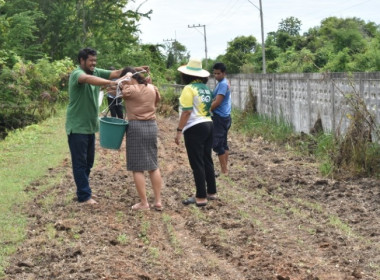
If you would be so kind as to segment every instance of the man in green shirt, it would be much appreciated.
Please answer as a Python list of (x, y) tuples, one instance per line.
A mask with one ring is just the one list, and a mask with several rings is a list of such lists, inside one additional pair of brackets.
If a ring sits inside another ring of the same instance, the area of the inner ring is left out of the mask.
[(68, 142), (71, 154), (73, 173), (77, 189), (77, 193), (78, 201), (93, 204), (97, 203), (92, 197), (92, 192), (89, 183), (89, 175), (94, 162), (95, 154), (95, 134), (99, 129), (99, 123), (98, 119), (99, 111), (99, 96), (100, 86), (116, 87), (117, 82), (112, 80), (120, 77), (122, 69), (113, 71), (96, 68), (97, 54), (95, 50), (89, 48), (85, 48), (79, 51), (78, 58), (79, 66), (71, 73), (69, 81), (69, 102), (67, 110), (66, 127), (66, 132), (68, 136)]

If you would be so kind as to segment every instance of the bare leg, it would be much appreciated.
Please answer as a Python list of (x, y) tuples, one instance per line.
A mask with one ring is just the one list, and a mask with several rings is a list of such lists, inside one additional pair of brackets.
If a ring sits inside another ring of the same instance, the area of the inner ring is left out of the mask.
[(221, 168), (221, 172), (224, 174), (228, 174), (227, 160), (228, 158), (228, 153), (226, 150), (225, 154), (221, 155), (218, 156)]
[(161, 196), (162, 180), (160, 172), (161, 171), (157, 168), (158, 169), (149, 171), (150, 178), (154, 194), (154, 206), (161, 207), (162, 205)]
[(149, 206), (146, 195), (145, 181), (144, 172), (139, 172), (133, 171), (133, 176), (137, 191), (141, 202), (132, 206), (132, 209), (138, 210), (139, 209), (145, 209), (149, 208)]
[(226, 170), (226, 174), (228, 174), (228, 164), (229, 150), (225, 150), (225, 158)]

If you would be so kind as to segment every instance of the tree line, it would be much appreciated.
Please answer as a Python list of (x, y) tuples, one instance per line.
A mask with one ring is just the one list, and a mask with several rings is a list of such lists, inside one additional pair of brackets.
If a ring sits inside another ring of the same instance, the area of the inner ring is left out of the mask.
[[(326, 72), (372, 72), (380, 70), (380, 26), (373, 22), (367, 22), (358, 18), (345, 18), (329, 17), (322, 20), (320, 26), (312, 27), (301, 36), (300, 32), (302, 24), (300, 20), (294, 17), (289, 17), (280, 22), (277, 31), (269, 32), (266, 37), (265, 44), (265, 53), (267, 73), (285, 73)], [(229, 42), (226, 53), (221, 55), (217, 59), (225, 62), (231, 73), (262, 73), (262, 47), (254, 36), (240, 36)]]
[[(20, 127), (47, 117), (54, 111), (56, 104), (67, 99), (66, 89), (68, 74), (76, 66), (76, 56), (79, 49), (88, 46), (95, 48), (99, 52), (98, 65), (105, 69), (111, 66), (118, 68), (130, 65), (150, 65), (155, 83), (180, 83), (177, 71), (178, 66), (186, 63), (191, 54), (187, 50), (178, 40), (167, 44), (141, 44), (139, 40), (139, 22), (144, 18), (148, 18), (155, 11), (141, 12), (141, 5), (132, 10), (128, 8), (130, 0), (0, 0), (0, 136), (8, 129)], [(343, 18), (330, 17), (321, 21), (321, 25), (310, 29), (301, 35), (301, 21), (293, 17), (280, 21), (277, 31), (269, 32), (266, 37), (265, 45), (267, 73), (300, 72), (315, 72), (380, 71), (380, 25), (357, 18)], [(262, 73), (262, 47), (254, 36), (240, 36), (228, 42), (226, 52), (213, 59), (208, 59), (209, 72), (214, 62), (219, 61), (226, 63), (229, 73)], [(143, 3), (145, 11), (149, 3)]]

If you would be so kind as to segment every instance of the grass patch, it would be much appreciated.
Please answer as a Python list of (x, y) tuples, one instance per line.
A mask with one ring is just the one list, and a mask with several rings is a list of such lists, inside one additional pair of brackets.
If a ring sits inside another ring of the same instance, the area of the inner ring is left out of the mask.
[(173, 247), (176, 254), (182, 254), (182, 250), (180, 246), (179, 242), (175, 234), (175, 230), (171, 222), (171, 218), (169, 215), (165, 214), (163, 214), (162, 219), (166, 227), (166, 229), (170, 239), (170, 243)]
[(339, 219), (339, 217), (332, 215), (330, 215), (329, 218), (329, 224), (335, 227), (341, 231), (348, 236), (353, 236), (353, 234), (352, 230), (349, 226), (349, 225), (343, 222)]
[[(4, 275), (4, 269), (7, 264), (7, 257), (11, 254), (15, 252), (17, 246), (25, 237), (25, 229), (27, 225), (26, 217), (16, 210), (33, 197), (33, 192), (24, 192), (24, 189), (33, 182), (45, 175), (48, 169), (58, 166), (69, 154), (64, 128), (64, 117), (65, 111), (62, 107), (58, 112), (56, 116), (50, 118), (39, 124), (34, 124), (23, 129), (19, 129), (9, 133), (8, 137), (0, 142), (0, 249), (0, 277)], [(47, 179), (39, 188), (50, 186), (55, 179)]]
[(233, 110), (232, 114), (233, 122), (233, 129), (238, 131), (249, 136), (261, 136), (266, 140), (282, 144), (286, 142), (290, 138), (293, 133), (293, 130), (290, 124), (286, 123), (283, 119), (276, 120), (268, 117), (257, 114), (247, 113), (236, 110)]
[(117, 240), (120, 244), (125, 245), (129, 244), (130, 243), (130, 239), (128, 237), (124, 232), (123, 234), (119, 234), (117, 238)]

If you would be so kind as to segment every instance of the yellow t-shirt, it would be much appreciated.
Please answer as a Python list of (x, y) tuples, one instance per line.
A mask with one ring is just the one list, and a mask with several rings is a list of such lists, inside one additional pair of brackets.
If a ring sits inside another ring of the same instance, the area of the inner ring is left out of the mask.
[(191, 114), (188, 121), (183, 129), (183, 132), (190, 127), (202, 122), (212, 121), (211, 116), (210, 109), (212, 101), (212, 94), (210, 90), (205, 83), (192, 83), (185, 86), (183, 90), (179, 99), (180, 112), (188, 110), (192, 110)]

